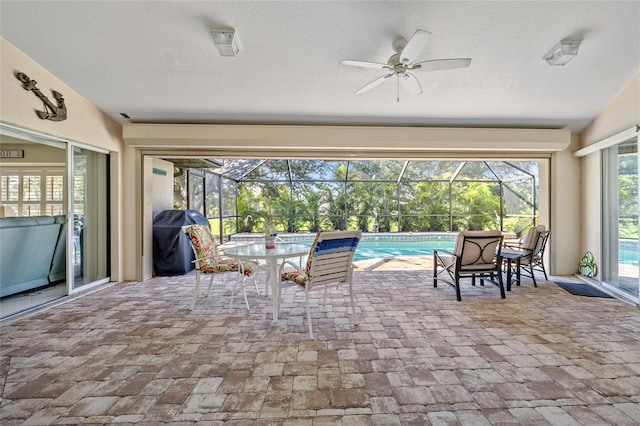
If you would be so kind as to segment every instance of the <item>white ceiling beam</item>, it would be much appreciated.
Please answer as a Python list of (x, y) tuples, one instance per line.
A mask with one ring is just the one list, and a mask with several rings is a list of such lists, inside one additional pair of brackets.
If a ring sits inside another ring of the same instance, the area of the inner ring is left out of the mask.
[(429, 127), (323, 126), (270, 125), (130, 124), (123, 126), (123, 138), (130, 147), (141, 149), (166, 149), (171, 147), (181, 149), (255, 150), (268, 151), (297, 151), (370, 153), (379, 152), (456, 152), (549, 153), (568, 149), (572, 133), (566, 129), (451, 128)]

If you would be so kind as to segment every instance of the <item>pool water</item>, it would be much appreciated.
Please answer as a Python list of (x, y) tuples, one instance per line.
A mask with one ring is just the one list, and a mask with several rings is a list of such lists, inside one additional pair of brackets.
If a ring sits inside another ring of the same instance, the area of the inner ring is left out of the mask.
[(627, 249), (620, 249), (618, 254), (619, 258), (619, 263), (623, 264), (638, 265), (639, 263), (639, 256), (637, 250)]
[(453, 250), (455, 241), (361, 241), (358, 246), (354, 257), (354, 261), (366, 260), (376, 258), (383, 258), (399, 256), (417, 256), (432, 255), (434, 249)]
[[(418, 256), (433, 255), (433, 249), (454, 250), (456, 234), (444, 232), (440, 233), (425, 232), (423, 233), (364, 233), (354, 256), (354, 261), (402, 256)], [(619, 239), (619, 264), (639, 265), (638, 239)], [(279, 234), (279, 236), (288, 242), (311, 245), (315, 235), (310, 233), (304, 234)], [(232, 240), (248, 243), (259, 241), (264, 241), (262, 236), (257, 236), (253, 234), (237, 234), (232, 236)]]
[[(394, 240), (392, 241), (368, 241), (364, 239), (359, 243), (354, 256), (354, 261), (358, 261), (381, 258), (386, 258), (398, 256), (416, 256), (433, 255), (433, 249), (442, 249), (452, 251), (456, 242), (451, 240), (403, 241)], [(313, 241), (312, 237), (308, 241), (304, 240), (296, 241), (301, 243), (311, 245)]]
[(638, 265), (639, 261), (638, 246), (638, 239), (619, 239), (618, 248), (618, 263), (623, 264)]
[[(364, 233), (354, 256), (354, 261), (359, 261), (371, 259), (388, 258), (398, 256), (419, 256), (432, 255), (434, 249), (453, 250), (457, 233), (441, 232), (418, 232), (414, 233)], [(277, 235), (283, 242), (311, 245), (315, 237), (315, 233), (282, 233)], [(244, 233), (246, 234), (235, 234), (230, 237), (232, 241), (246, 244), (264, 241), (264, 237), (260, 234)]]
[[(360, 241), (354, 257), (354, 261), (365, 260), (375, 258), (382, 258), (398, 256), (427, 255), (432, 255), (434, 249), (440, 249), (453, 251), (455, 243), (454, 241), (441, 240), (443, 241)], [(639, 265), (639, 256), (637, 248), (621, 247), (619, 251), (619, 263), (634, 265)]]

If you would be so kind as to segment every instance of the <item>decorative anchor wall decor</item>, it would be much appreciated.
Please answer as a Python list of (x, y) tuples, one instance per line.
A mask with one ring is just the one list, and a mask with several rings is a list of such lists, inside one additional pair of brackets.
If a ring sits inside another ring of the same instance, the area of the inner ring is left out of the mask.
[(62, 94), (54, 90), (51, 91), (57, 103), (57, 107), (36, 87), (37, 81), (30, 79), (25, 73), (18, 72), (15, 77), (23, 83), (23, 88), (28, 91), (32, 91), (44, 104), (44, 111), (35, 110), (35, 111), (39, 118), (54, 121), (64, 121), (67, 117), (67, 111), (63, 96)]

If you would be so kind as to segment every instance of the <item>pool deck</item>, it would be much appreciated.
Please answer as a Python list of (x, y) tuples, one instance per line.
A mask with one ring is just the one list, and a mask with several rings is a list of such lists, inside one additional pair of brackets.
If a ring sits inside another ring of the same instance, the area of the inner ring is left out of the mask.
[[(248, 290), (250, 310), (245, 310), (238, 294), (232, 311), (227, 308), (233, 279), (216, 276), (210, 297), (204, 297), (204, 289), (193, 311), (188, 310), (194, 288), (194, 274), (115, 284), (2, 324), (0, 375), (2, 424), (143, 424), (295, 426), (334, 425), (637, 425), (640, 418), (640, 310), (616, 299), (574, 296), (541, 276), (536, 289), (527, 279), (501, 300), (496, 287), (463, 285), (461, 302), (456, 302), (454, 290), (446, 285), (433, 288), (427, 259), (397, 259), (361, 264), (353, 275), (359, 324), (352, 324), (347, 290), (329, 291), (323, 304), (323, 294), (311, 294), (315, 340), (309, 340), (302, 293), (291, 288), (283, 290), (280, 320), (272, 323), (271, 299)], [(565, 281), (572, 277), (549, 277)]]
[(388, 258), (384, 258), (370, 259), (354, 262), (358, 270), (375, 271), (390, 271), (394, 270), (423, 271), (433, 271), (433, 255), (428, 255), (426, 256), (399, 256)]

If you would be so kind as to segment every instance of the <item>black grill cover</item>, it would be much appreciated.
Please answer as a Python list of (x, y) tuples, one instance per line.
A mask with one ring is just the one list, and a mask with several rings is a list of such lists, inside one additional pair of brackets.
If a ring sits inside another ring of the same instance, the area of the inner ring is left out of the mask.
[(199, 211), (193, 210), (163, 210), (154, 218), (153, 225), (153, 267), (155, 276), (183, 275), (191, 271), (194, 267), (192, 262), (195, 258), (187, 236), (184, 233), (180, 227), (193, 224), (204, 224), (209, 225), (208, 220)]

